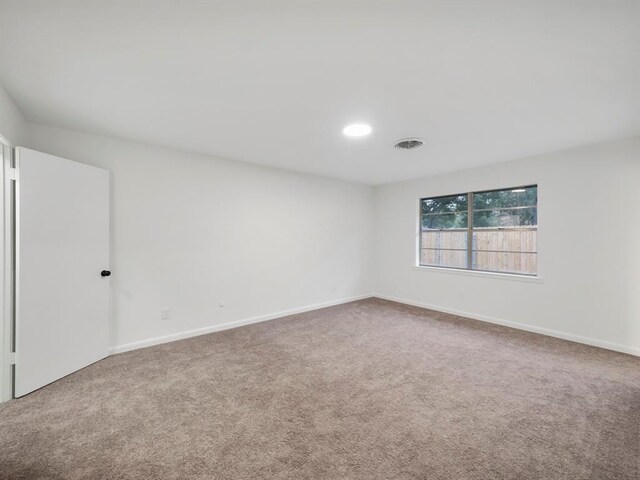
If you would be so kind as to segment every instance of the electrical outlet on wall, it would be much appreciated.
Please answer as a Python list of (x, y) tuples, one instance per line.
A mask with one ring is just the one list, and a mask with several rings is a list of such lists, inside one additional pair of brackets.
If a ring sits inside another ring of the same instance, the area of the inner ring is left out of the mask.
[(460, 299), (464, 299), (465, 297), (464, 290), (459, 290), (458, 297)]
[(160, 311), (160, 318), (163, 319), (167, 319), (171, 318), (171, 309), (169, 308), (162, 308)]

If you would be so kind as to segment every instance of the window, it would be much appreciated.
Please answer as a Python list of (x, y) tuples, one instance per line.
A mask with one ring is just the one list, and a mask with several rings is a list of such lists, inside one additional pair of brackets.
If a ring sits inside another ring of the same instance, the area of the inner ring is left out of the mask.
[(420, 199), (420, 230), (419, 265), (536, 276), (537, 269), (537, 185), (499, 190), (467, 193)]

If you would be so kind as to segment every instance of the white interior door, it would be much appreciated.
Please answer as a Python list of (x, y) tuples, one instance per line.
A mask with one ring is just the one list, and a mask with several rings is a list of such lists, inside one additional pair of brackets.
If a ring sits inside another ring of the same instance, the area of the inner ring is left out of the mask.
[(109, 171), (23, 148), (17, 148), (16, 263), (16, 342), (15, 397), (22, 396), (107, 356), (109, 336), (109, 280), (107, 274), (109, 270)]

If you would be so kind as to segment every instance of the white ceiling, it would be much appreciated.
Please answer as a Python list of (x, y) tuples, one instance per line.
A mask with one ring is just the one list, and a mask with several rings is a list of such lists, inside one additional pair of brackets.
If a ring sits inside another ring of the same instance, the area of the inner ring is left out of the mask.
[[(29, 121), (213, 155), (220, 157), (376, 184), (487, 164), (609, 139), (640, 134), (640, 3), (633, 1), (570, 1), (534, 2), (286, 1), (33, 1), (0, 1), (0, 81)], [(344, 125), (353, 121), (368, 121), (375, 129), (369, 138), (349, 139), (340, 134)], [(424, 137), (426, 146), (411, 153), (393, 150), (394, 141), (407, 136)]]

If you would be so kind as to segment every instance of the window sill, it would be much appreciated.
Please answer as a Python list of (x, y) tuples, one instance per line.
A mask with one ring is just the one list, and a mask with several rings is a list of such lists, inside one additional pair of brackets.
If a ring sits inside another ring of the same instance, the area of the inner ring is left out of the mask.
[(416, 265), (412, 268), (419, 271), (425, 271), (442, 273), (447, 274), (460, 275), (485, 278), (497, 279), (530, 283), (535, 283), (540, 284), (544, 283), (544, 279), (539, 276), (530, 276), (504, 273), (480, 271), (441, 267), (422, 266)]

